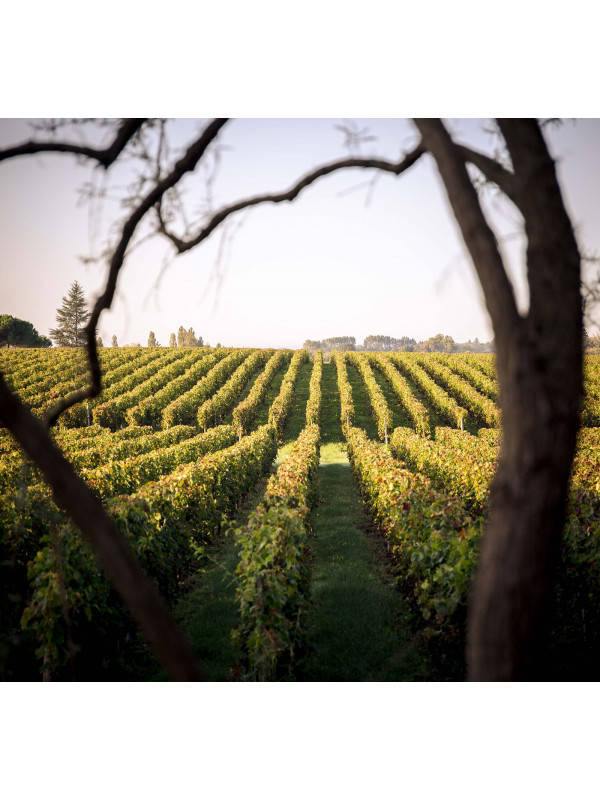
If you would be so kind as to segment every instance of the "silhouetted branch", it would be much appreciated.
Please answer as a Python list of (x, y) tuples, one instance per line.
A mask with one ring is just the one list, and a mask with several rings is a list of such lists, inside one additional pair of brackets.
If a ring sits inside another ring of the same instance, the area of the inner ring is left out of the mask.
[[(100, 503), (52, 441), (44, 427), (9, 389), (0, 372), (0, 417), (24, 450), (37, 466), (52, 489), (57, 502), (63, 507), (88, 540), (103, 568), (148, 639), (161, 663), (174, 680), (201, 680), (202, 676), (186, 641), (176, 625), (152, 582), (140, 567), (125, 538), (120, 534)], [(62, 412), (79, 401), (99, 395), (101, 387), (101, 375), (96, 342), (96, 327), (101, 311), (110, 307), (116, 287), (117, 278), (129, 245), (139, 223), (166, 191), (177, 183), (185, 173), (194, 168), (227, 120), (214, 120), (190, 147), (166, 177), (157, 183), (132, 212), (123, 226), (120, 239), (110, 261), (109, 272), (104, 292), (95, 304), (86, 328), (87, 349), (92, 381), (87, 389), (74, 393), (54, 407), (46, 417), (47, 425), (52, 425)], [(106, 164), (118, 156), (137, 126), (121, 125), (120, 134), (105, 154)]]
[(497, 185), (509, 198), (515, 202), (515, 198), (514, 175), (494, 159), (484, 154), (462, 145), (456, 143), (456, 147), (462, 155), (464, 160), (468, 161), (478, 168), (487, 179)]
[(50, 152), (70, 153), (87, 157), (95, 160), (106, 169), (113, 164), (132, 138), (146, 121), (146, 119), (124, 119), (111, 145), (103, 150), (65, 142), (51, 142), (31, 141), (0, 151), (0, 161), (22, 156)]
[(89, 542), (103, 568), (146, 636), (158, 658), (173, 680), (197, 681), (203, 679), (187, 642), (176, 625), (153, 583), (139, 565), (125, 538), (118, 530), (98, 499), (49, 437), (45, 428), (10, 390), (0, 372), (0, 418), (41, 472), (53, 491), (57, 503), (66, 510)]
[[(565, 209), (556, 175), (555, 163), (549, 153), (540, 127), (535, 119), (497, 119), (514, 167), (516, 200), (524, 220), (527, 239), (527, 258), (530, 305), (529, 318), (538, 331), (546, 331), (550, 340), (549, 332), (558, 324), (557, 306), (564, 314), (569, 303), (573, 304), (570, 315), (566, 315), (563, 330), (567, 331), (567, 320), (581, 319), (581, 259), (570, 219)], [(574, 328), (573, 335), (578, 343), (581, 339), (581, 332)], [(555, 293), (554, 302), (550, 302), (549, 295)]]
[(519, 316), (512, 287), (506, 273), (494, 233), (489, 226), (478, 201), (477, 194), (466, 168), (465, 157), (460, 147), (454, 143), (441, 121), (436, 119), (414, 119), (427, 150), (434, 156), (448, 195), (449, 200), (483, 288), (486, 303), (497, 338), (506, 329), (519, 323)]
[(342, 169), (352, 168), (377, 169), (398, 175), (408, 169), (422, 156), (426, 150), (420, 142), (414, 149), (407, 154), (398, 162), (391, 162), (386, 160), (374, 158), (348, 158), (322, 166), (304, 176), (288, 191), (276, 194), (265, 194), (246, 199), (226, 207), (215, 213), (209, 221), (195, 237), (186, 241), (167, 230), (166, 223), (163, 217), (161, 207), (157, 204), (156, 210), (159, 223), (158, 230), (173, 243), (179, 254), (191, 250), (204, 240), (226, 219), (231, 215), (243, 209), (265, 203), (277, 203), (287, 201), (293, 201), (302, 191), (320, 178)]
[(78, 391), (63, 399), (47, 413), (45, 420), (48, 427), (52, 426), (61, 414), (70, 407), (83, 400), (95, 397), (101, 392), (101, 371), (98, 357), (96, 339), (96, 328), (100, 314), (111, 305), (115, 292), (118, 275), (124, 261), (128, 246), (139, 224), (147, 212), (158, 203), (166, 191), (176, 185), (184, 174), (193, 170), (225, 123), (227, 119), (216, 119), (211, 122), (199, 138), (193, 142), (168, 175), (158, 182), (131, 214), (123, 226), (121, 236), (112, 256), (104, 291), (95, 304), (85, 329), (86, 335), (89, 366), (91, 375), (90, 384), (86, 389)]

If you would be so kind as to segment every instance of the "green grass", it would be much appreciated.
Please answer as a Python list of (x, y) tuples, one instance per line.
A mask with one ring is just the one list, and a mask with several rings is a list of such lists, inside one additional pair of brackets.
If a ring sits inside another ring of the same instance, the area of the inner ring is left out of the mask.
[(237, 607), (235, 595), (235, 571), (238, 561), (237, 550), (233, 536), (223, 537), (218, 547), (213, 549), (210, 560), (196, 575), (191, 591), (185, 594), (177, 609), (177, 616), (192, 643), (193, 649), (206, 679), (212, 681), (223, 681), (228, 679), (235, 659), (235, 654), (231, 639), (231, 631), (236, 623)]
[[(351, 387), (355, 414), (355, 425), (363, 429), (369, 438), (379, 441), (377, 427), (373, 417), (368, 395), (362, 377), (356, 368), (352, 364), (346, 363), (348, 381)], [(338, 438), (338, 441), (341, 435), (341, 431)]]
[[(312, 594), (313, 606), (309, 614), (309, 651), (298, 668), (298, 679), (312, 681), (406, 681), (435, 679), (418, 634), (413, 635), (409, 610), (386, 567), (385, 546), (377, 536), (369, 532), (369, 525), (349, 464), (345, 446), (342, 442), (339, 420), (340, 409), (334, 365), (326, 364), (323, 371), (323, 401), (321, 417), (322, 444), (319, 477), (323, 501), (313, 513), (313, 561)], [(368, 399), (355, 389), (354, 399), (357, 419), (363, 419), (368, 412)], [(354, 371), (354, 385), (361, 377)]]
[(373, 368), (373, 374), (385, 398), (392, 416), (390, 435), (393, 429), (400, 426), (415, 429), (415, 423), (398, 398), (385, 375), (375, 368)]
[(441, 427), (455, 426), (455, 422), (449, 422), (444, 416), (439, 413), (421, 389), (412, 379), (408, 372), (403, 371), (399, 365), (394, 364), (404, 378), (415, 397), (424, 405), (428, 412), (432, 428)]
[(304, 428), (306, 424), (306, 407), (309, 395), (309, 387), (313, 366), (312, 360), (301, 365), (294, 390), (293, 401), (285, 427), (282, 438), (284, 444), (289, 444), (297, 439), (300, 433)]
[(268, 415), (270, 407), (275, 399), (278, 395), (285, 375), (288, 369), (290, 363), (285, 363), (274, 376), (261, 403), (254, 421), (248, 430), (252, 431), (261, 426), (268, 423)]
[(299, 669), (299, 679), (310, 681), (398, 681), (431, 680), (431, 668), (426, 665), (418, 635), (412, 635), (408, 608), (396, 589), (392, 578), (386, 572), (383, 554), (366, 532), (366, 519), (351, 473), (346, 453), (341, 443), (330, 443), (322, 446), (320, 472), (321, 490), (326, 498), (313, 515), (313, 558), (312, 599), (314, 604), (309, 616), (309, 637), (310, 649)]

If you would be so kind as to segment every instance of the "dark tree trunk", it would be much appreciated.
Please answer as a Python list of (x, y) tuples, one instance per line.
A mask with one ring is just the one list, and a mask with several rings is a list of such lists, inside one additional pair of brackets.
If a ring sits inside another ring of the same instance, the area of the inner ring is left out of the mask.
[[(498, 350), (497, 361), (502, 393), (503, 443), (497, 471), (490, 494), (490, 509), (470, 607), (468, 630), (467, 658), (470, 680), (543, 680), (549, 678), (548, 648), (555, 577), (569, 476), (578, 424), (578, 360), (576, 352), (569, 358), (567, 347), (557, 342), (554, 356), (549, 363), (528, 336), (529, 325), (525, 324)], [(555, 336), (562, 335), (558, 326)]]
[(528, 244), (527, 261), (530, 307), (526, 318), (518, 315), (493, 234), (486, 224), (459, 150), (438, 121), (417, 120), (426, 145), (437, 161), (451, 204), (480, 279), (495, 332), (503, 432), (503, 442), (496, 476), (491, 488), (489, 515), (469, 608), (467, 658), (470, 681), (539, 680), (547, 677), (549, 634), (557, 563), (571, 466), (575, 447), (582, 391), (582, 314), (580, 290), (580, 256), (556, 178), (555, 169), (535, 120), (499, 120), (515, 171), (510, 195), (523, 215)]
[(554, 585), (571, 466), (575, 448), (582, 391), (582, 313), (580, 289), (580, 257), (569, 219), (564, 207), (553, 164), (537, 126), (533, 121), (499, 120), (513, 162), (516, 198), (525, 222), (530, 309), (527, 318), (497, 341), (497, 369), (500, 383), (503, 420), (503, 444), (497, 474), (492, 487), (489, 518), (471, 605), (468, 647), (469, 676), (473, 680), (541, 680), (549, 677), (548, 649)]

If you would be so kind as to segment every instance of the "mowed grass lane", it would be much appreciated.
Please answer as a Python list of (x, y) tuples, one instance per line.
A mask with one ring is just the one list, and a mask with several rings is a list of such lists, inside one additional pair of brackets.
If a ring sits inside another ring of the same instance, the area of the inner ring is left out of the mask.
[[(378, 537), (368, 533), (369, 525), (350, 467), (340, 428), (340, 404), (335, 366), (324, 363), (322, 388), (320, 486), (322, 501), (313, 514), (312, 552), (313, 556), (312, 598), (313, 606), (309, 614), (309, 651), (298, 667), (297, 679), (309, 681), (397, 681), (436, 680), (434, 670), (428, 662), (418, 634), (412, 634), (408, 606), (395, 587), (393, 577), (387, 572), (384, 546)], [(376, 439), (377, 432), (369, 412), (368, 399), (359, 373), (348, 366), (349, 379), (353, 388), (356, 421)]]

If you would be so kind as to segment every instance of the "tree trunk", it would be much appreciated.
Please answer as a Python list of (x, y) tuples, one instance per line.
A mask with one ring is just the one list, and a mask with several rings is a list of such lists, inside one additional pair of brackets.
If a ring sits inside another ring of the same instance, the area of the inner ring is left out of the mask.
[(469, 679), (481, 681), (543, 679), (548, 676), (548, 650), (554, 586), (570, 471), (576, 442), (582, 391), (582, 312), (580, 288), (580, 256), (550, 157), (536, 120), (498, 120), (514, 167), (510, 195), (523, 216), (527, 241), (527, 265), (530, 305), (527, 317), (519, 316), (493, 234), (484, 218), (460, 152), (438, 120), (415, 120), (428, 150), (434, 155), (450, 202), (481, 283), (496, 336), (496, 359), (502, 416), (503, 439), (497, 472), (491, 488), (489, 514), (469, 608), (467, 652)]
[(516, 201), (523, 215), (527, 240), (527, 265), (530, 294), (529, 313), (514, 330), (497, 339), (497, 363), (503, 424), (503, 442), (497, 473), (491, 489), (490, 511), (470, 608), (467, 651), (470, 680), (542, 680), (551, 677), (548, 655), (555, 580), (570, 473), (576, 442), (583, 386), (582, 334), (583, 330), (579, 253), (554, 170), (539, 128), (533, 120), (498, 120), (514, 165)]
[[(578, 424), (576, 378), (578, 367), (575, 353), (567, 371), (556, 363), (544, 364), (535, 346), (524, 338), (528, 326), (524, 325), (496, 356), (502, 389), (503, 441), (497, 472), (491, 489), (489, 514), (469, 610), (467, 656), (470, 680), (543, 680), (551, 677), (548, 653), (555, 580), (568, 483)], [(558, 327), (555, 336), (562, 336)]]

